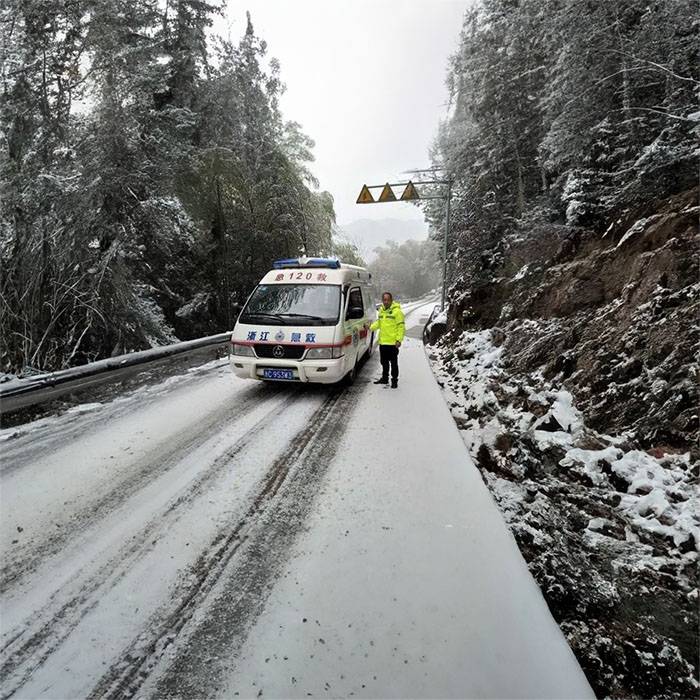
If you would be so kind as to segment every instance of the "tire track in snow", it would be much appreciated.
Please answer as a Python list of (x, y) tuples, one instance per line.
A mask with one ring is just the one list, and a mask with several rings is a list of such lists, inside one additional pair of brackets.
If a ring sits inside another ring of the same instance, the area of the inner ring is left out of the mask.
[(182, 455), (191, 452), (204, 444), (219, 432), (223, 424), (230, 423), (243, 416), (253, 408), (270, 402), (278, 395), (279, 391), (261, 394), (257, 386), (246, 391), (244, 398), (236, 397), (234, 407), (226, 407), (224, 413), (214, 412), (204, 419), (193, 423), (188, 431), (174, 438), (170, 437), (167, 445), (155, 445), (149, 454), (155, 456), (144, 458), (136, 472), (124, 469), (114, 473), (115, 481), (113, 487), (91, 502), (78, 504), (83, 508), (60, 522), (60, 526), (55, 526), (40, 542), (32, 541), (6, 554), (0, 574), (0, 594), (3, 594), (30, 574), (47, 558), (61, 551), (76, 533), (81, 533), (109, 515), (136, 493), (177, 465)]
[(170, 529), (177, 518), (178, 512), (192, 503), (226, 469), (230, 462), (279, 417), (304, 395), (295, 391), (261, 418), (247, 433), (215, 458), (209, 467), (205, 469), (175, 498), (171, 501), (163, 511), (155, 515), (113, 556), (95, 571), (78, 571), (66, 585), (54, 591), (46, 605), (34, 614), (26, 626), (7, 632), (9, 638), (0, 652), (0, 676), (3, 680), (1, 699), (9, 698), (16, 692), (70, 634), (90, 610), (96, 606), (105, 592), (119, 583), (129, 572), (137, 560), (147, 554), (162, 534)]
[[(350, 412), (358, 401), (362, 389), (357, 385), (349, 389), (336, 388), (309, 420), (309, 424), (290, 441), (282, 456), (275, 461), (258, 487), (257, 492), (243, 517), (230, 528), (221, 531), (199, 558), (193, 569), (194, 583), (180, 592), (177, 606), (149, 623), (150, 639), (144, 643), (140, 636), (130, 644), (90, 693), (89, 698), (107, 700), (135, 696), (153, 672), (163, 662), (167, 667), (154, 692), (145, 692), (156, 697), (201, 697), (210, 694), (212, 641), (218, 651), (225, 649), (227, 655), (244, 640), (246, 632), (259, 614), (270, 590), (272, 580), (278, 573), (313, 504), (321, 479), (332, 461)], [(204, 621), (196, 621), (195, 615), (207, 607)], [(169, 665), (166, 658), (174, 653), (175, 658)]]

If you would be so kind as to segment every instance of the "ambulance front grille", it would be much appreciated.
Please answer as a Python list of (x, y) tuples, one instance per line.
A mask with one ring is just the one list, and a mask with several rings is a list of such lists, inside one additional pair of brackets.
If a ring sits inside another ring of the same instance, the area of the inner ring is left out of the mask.
[(289, 359), (298, 360), (303, 356), (305, 349), (305, 345), (271, 344), (254, 344), (256, 354), (259, 358), (282, 359)]

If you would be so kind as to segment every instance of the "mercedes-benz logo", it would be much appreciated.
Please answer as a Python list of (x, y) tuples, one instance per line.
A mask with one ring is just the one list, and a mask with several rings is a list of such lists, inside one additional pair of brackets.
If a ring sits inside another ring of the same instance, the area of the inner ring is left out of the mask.
[(284, 348), (280, 345), (276, 345), (273, 349), (272, 353), (275, 358), (280, 358), (284, 357)]

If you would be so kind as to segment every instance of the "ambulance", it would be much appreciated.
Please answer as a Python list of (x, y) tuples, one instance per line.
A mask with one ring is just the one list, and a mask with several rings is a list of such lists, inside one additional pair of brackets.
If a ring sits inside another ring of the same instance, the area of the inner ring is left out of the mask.
[(232, 334), (230, 364), (234, 373), (240, 377), (267, 381), (333, 383), (354, 381), (360, 365), (373, 352), (374, 334), (370, 329), (374, 314), (374, 304), (370, 289), (371, 275), (366, 269), (342, 263), (335, 259), (301, 257), (276, 261), (251, 294), (239, 316)]

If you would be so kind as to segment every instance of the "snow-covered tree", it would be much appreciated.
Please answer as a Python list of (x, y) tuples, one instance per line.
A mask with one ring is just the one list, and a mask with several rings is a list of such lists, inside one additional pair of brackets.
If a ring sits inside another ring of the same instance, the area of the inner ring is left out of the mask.
[(332, 197), (320, 191), (309, 170), (313, 143), (295, 122), (283, 120), (279, 109), (280, 69), (249, 22), (239, 44), (219, 41), (213, 58), (205, 34), (221, 4), (204, 0), (89, 0), (84, 4), (42, 0), (13, 0), (1, 8), (2, 98), (0, 105), (0, 308), (1, 362), (3, 370), (52, 369), (124, 351), (230, 328), (237, 308), (275, 257), (303, 252), (328, 253), (334, 219)]
[[(448, 78), (453, 103), (450, 116), (440, 127), (433, 155), (453, 181), (455, 238), (451, 253), (451, 270), (468, 277), (482, 269), (481, 252), (498, 248), (505, 235), (538, 210), (540, 218), (589, 226), (602, 232), (625, 211), (693, 185), (696, 180), (692, 113), (697, 112), (696, 93), (700, 85), (697, 50), (700, 27), (697, 4), (689, 0), (650, 2), (643, 0), (518, 0), (484, 0), (465, 14), (460, 46), (451, 63)], [(436, 200), (425, 207), (435, 231), (443, 231), (444, 209)]]

